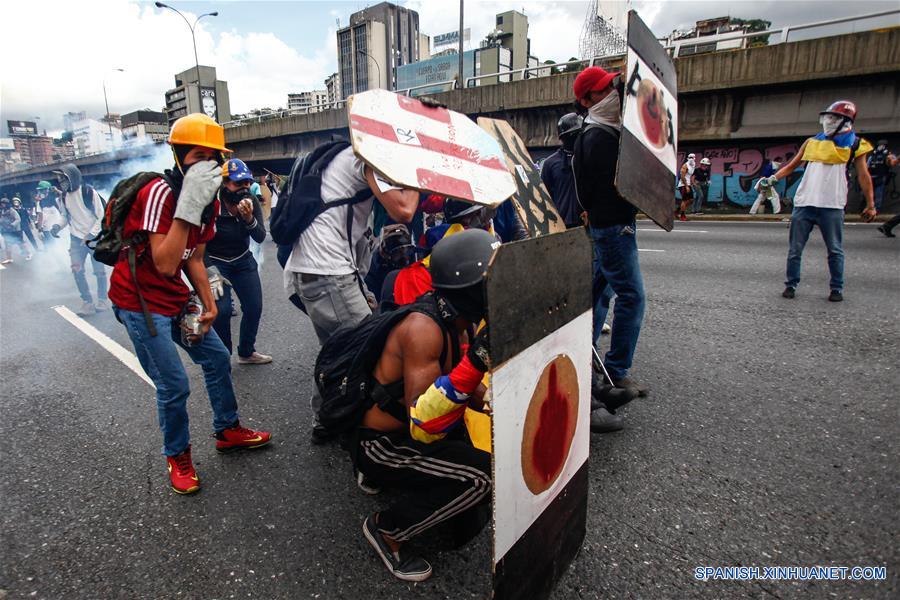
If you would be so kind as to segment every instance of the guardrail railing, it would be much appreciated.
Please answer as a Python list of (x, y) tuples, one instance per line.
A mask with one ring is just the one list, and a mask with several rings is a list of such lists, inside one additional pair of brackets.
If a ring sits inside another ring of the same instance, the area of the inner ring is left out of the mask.
[[(753, 32), (692, 37), (676, 40), (664, 45), (673, 57), (678, 57), (683, 46), (691, 46), (701, 43), (717, 43), (780, 34), (780, 40), (769, 44), (787, 43), (791, 32), (799, 31), (893, 15), (900, 15), (900, 9), (892, 9), (860, 15), (844, 17)], [(608, 55), (557, 63), (541, 65), (468, 77), (464, 79), (463, 88), (475, 87), (479, 81), (491, 78), (497, 78), (499, 83), (511, 82), (516, 74), (522, 74), (523, 78), (529, 72), (563, 68), (573, 65), (582, 65), (595, 66), (598, 62), (615, 60), (625, 55), (617, 53)], [(346, 99), (297, 109), (278, 111), (231, 121), (223, 123), (223, 127), (228, 128), (251, 123), (300, 114), (305, 114), (322, 110), (337, 109), (346, 106)], [(419, 85), (395, 91), (396, 93), (408, 96), (416, 90), (441, 86), (450, 90), (459, 89), (457, 79)]]

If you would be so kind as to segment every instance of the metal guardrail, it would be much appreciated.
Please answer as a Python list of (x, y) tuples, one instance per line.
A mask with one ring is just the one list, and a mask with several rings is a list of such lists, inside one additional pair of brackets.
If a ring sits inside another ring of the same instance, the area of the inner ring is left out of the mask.
[(410, 96), (412, 91), (440, 86), (442, 87), (449, 86), (449, 90), (441, 90), (446, 91), (457, 89), (458, 85), (457, 79), (443, 81), (419, 85), (395, 91), (395, 93), (407, 96)]
[(788, 43), (790, 32), (816, 28), (843, 23), (859, 21), (880, 17), (894, 15), (900, 15), (900, 9), (892, 9), (863, 15), (851, 16), (797, 25), (792, 25), (760, 31), (743, 33), (737, 33), (733, 35), (726, 34), (713, 36), (698, 36), (676, 40), (665, 46), (666, 50), (672, 50), (672, 57), (678, 57), (682, 46), (706, 42), (711, 43), (725, 42), (770, 35), (781, 34), (781, 40), (773, 43)]
[[(781, 34), (781, 41), (773, 43), (786, 43), (791, 32), (850, 22), (861, 21), (884, 16), (900, 15), (900, 9), (894, 9), (859, 15), (797, 25), (792, 25), (761, 31), (718, 36), (699, 36), (676, 40), (664, 46), (674, 57), (678, 57), (682, 46), (703, 43), (723, 42)], [(512, 81), (513, 76), (519, 74), (525, 75), (529, 72), (562, 68), (572, 65), (580, 65), (587, 64), (592, 67), (601, 61), (609, 61), (623, 57), (622, 53), (603, 56), (595, 56), (589, 59), (574, 60), (561, 63), (545, 64), (512, 70), (466, 77), (463, 84), (464, 88), (475, 87), (475, 83), (483, 79), (496, 78), (502, 83)], [(231, 121), (221, 124), (226, 128), (299, 114), (308, 114), (315, 109), (322, 110), (342, 108), (346, 103), (346, 99), (297, 109), (281, 111)], [(440, 86), (455, 90), (459, 87), (456, 79), (420, 85), (396, 91), (396, 93), (408, 96), (415, 90)]]
[(325, 110), (342, 108), (346, 104), (346, 100), (338, 100), (332, 102), (322, 103), (296, 109), (292, 109), (270, 112), (251, 117), (247, 117), (226, 122), (221, 124), (225, 128), (230, 128), (250, 123), (254, 123), (297, 115), (308, 114), (312, 112), (320, 112)]
[[(502, 77), (509, 76), (511, 81), (513, 75), (521, 73), (524, 74), (533, 71), (547, 70), (574, 65), (589, 63), (589, 66), (594, 66), (597, 61), (607, 61), (618, 57), (625, 56), (622, 54), (616, 54), (607, 56), (596, 56), (589, 59), (582, 59), (569, 61), (561, 63), (546, 64), (518, 69), (469, 77), (465, 78), (465, 88), (474, 87), (469, 83), (492, 77)], [(503, 81), (504, 83), (509, 81)]]

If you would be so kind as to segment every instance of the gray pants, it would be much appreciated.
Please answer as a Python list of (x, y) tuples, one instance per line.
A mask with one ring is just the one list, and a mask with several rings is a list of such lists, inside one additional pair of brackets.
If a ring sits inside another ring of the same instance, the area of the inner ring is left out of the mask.
[(90, 250), (85, 244), (83, 240), (74, 236), (70, 236), (70, 245), (69, 254), (73, 275), (82, 300), (86, 303), (93, 303), (91, 292), (85, 273), (86, 259), (90, 254), (94, 274), (97, 280), (97, 301), (105, 301), (107, 297), (107, 278), (104, 264), (96, 260)]
[[(324, 343), (333, 332), (342, 327), (355, 325), (371, 314), (371, 309), (358, 283), (356, 275), (352, 274), (342, 275), (310, 275), (293, 273), (292, 283), (294, 290), (301, 299), (312, 322), (320, 343)], [(317, 413), (322, 401), (315, 387), (311, 404), (313, 411)]]

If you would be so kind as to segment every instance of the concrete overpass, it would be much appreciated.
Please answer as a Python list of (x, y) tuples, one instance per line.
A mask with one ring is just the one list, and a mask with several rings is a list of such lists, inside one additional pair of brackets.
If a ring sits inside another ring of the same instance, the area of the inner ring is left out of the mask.
[[(676, 58), (679, 85), (680, 147), (693, 150), (713, 146), (739, 160), (743, 145), (785, 147), (817, 131), (818, 111), (836, 98), (850, 98), (861, 107), (856, 129), (866, 134), (898, 141), (900, 123), (900, 27), (753, 48)], [(455, 90), (434, 95), (436, 99), (473, 118), (483, 116), (507, 119), (519, 133), (537, 160), (556, 147), (556, 120), (571, 109), (571, 94), (574, 72), (489, 86)], [(247, 123), (226, 129), (227, 144), (256, 170), (265, 168), (284, 173), (298, 154), (307, 152), (334, 135), (348, 135), (346, 110), (340, 109)], [(92, 157), (78, 161), (88, 177), (113, 173), (124, 160), (118, 153), (114, 158)], [(46, 177), (51, 167), (41, 167), (0, 177), (0, 186), (31, 184)], [(760, 156), (771, 157), (766, 150), (756, 150)]]
[[(819, 110), (836, 98), (851, 98), (861, 107), (857, 127), (862, 132), (886, 134), (900, 131), (900, 27), (769, 46), (686, 57), (676, 59), (679, 89), (680, 141), (686, 143), (805, 136), (816, 130)], [(487, 116), (509, 120), (533, 151), (556, 146), (556, 120), (570, 110), (575, 73), (570, 73), (483, 87), (455, 90), (433, 95), (438, 100), (471, 117)], [(347, 113), (342, 109), (243, 124), (226, 130), (227, 143), (244, 159), (258, 164), (288, 159), (311, 149), (334, 134), (347, 135)]]

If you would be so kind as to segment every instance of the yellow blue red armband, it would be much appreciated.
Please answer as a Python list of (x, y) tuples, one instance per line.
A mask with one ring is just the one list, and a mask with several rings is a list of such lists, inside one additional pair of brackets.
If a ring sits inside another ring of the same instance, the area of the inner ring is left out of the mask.
[(422, 442), (429, 443), (442, 439), (455, 427), (459, 425), (462, 421), (468, 401), (469, 394), (458, 391), (452, 384), (449, 376), (442, 375), (421, 395), (413, 401), (410, 411), (410, 433), (412, 438)]

